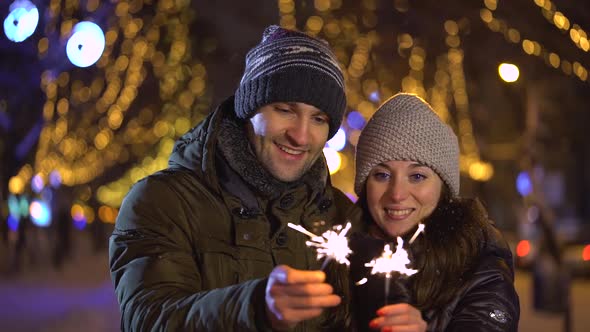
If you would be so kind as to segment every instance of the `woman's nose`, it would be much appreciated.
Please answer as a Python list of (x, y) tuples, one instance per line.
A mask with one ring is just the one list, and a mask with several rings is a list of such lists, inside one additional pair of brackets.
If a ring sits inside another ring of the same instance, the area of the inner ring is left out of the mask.
[(403, 183), (403, 181), (393, 179), (395, 180), (391, 181), (388, 193), (389, 196), (393, 201), (398, 202), (405, 200), (408, 196), (409, 191), (408, 188), (407, 184)]

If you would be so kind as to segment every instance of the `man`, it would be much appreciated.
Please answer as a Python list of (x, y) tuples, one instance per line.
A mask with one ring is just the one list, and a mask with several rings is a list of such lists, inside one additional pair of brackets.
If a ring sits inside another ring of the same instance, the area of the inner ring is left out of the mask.
[(247, 54), (245, 71), (236, 93), (176, 143), (167, 169), (147, 177), (134, 185), (122, 204), (110, 243), (110, 268), (121, 310), (123, 330), (224, 331), (283, 330), (293, 328), (304, 331), (319, 329), (322, 314), (342, 301), (321, 271), (314, 252), (306, 246), (307, 236), (287, 228), (287, 223), (300, 224), (315, 234), (321, 234), (336, 224), (345, 223), (353, 208), (352, 203), (339, 191), (331, 186), (322, 150), (326, 142), (338, 130), (345, 108), (344, 80), (336, 60), (327, 43), (301, 33), (272, 26), (265, 30), (262, 41)]

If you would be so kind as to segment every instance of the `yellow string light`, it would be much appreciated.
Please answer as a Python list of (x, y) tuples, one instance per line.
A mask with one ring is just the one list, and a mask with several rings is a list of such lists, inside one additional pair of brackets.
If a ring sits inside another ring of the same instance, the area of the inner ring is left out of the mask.
[[(502, 33), (507, 41), (514, 44), (521, 44), (522, 49), (525, 54), (542, 58), (546, 65), (555, 69), (560, 69), (565, 74), (569, 76), (575, 76), (580, 80), (585, 82), (589, 80), (588, 73), (588, 69), (584, 65), (577, 61), (572, 62), (567, 60), (562, 56), (555, 52), (546, 49), (540, 42), (530, 39), (522, 38), (520, 31), (510, 26), (504, 21), (494, 17), (494, 12), (496, 8), (488, 6), (488, 2), (493, 0), (484, 0), (484, 5), (487, 7), (480, 10), (480, 17), (489, 29), (495, 32)], [(555, 6), (550, 0), (534, 0), (536, 5), (542, 8), (543, 15), (552, 23), (561, 30), (566, 31), (569, 29), (571, 39), (581, 50), (588, 52), (590, 47), (585, 30), (575, 24), (571, 25), (571, 30), (569, 27), (569, 19), (560, 12), (556, 11)]]
[(571, 22), (562, 12), (558, 11), (556, 5), (549, 0), (534, 0), (535, 4), (540, 7), (543, 15), (547, 20), (561, 31), (569, 32), (571, 41), (580, 49), (586, 52), (590, 52), (590, 45), (586, 31), (583, 28), (576, 24), (572, 24)]
[[(12, 184), (15, 191), (22, 191), (23, 184), (29, 183), (33, 174), (39, 173), (46, 178), (52, 171), (58, 171), (65, 186), (80, 186), (88, 184), (117, 164), (127, 163), (130, 158), (139, 159), (139, 163), (117, 180), (98, 188), (98, 200), (113, 207), (117, 207), (132, 183), (147, 175), (167, 166), (167, 159), (172, 147), (173, 141), (203, 116), (200, 112), (210, 107), (206, 86), (206, 72), (203, 65), (190, 54), (191, 44), (189, 29), (191, 13), (190, 2), (161, 0), (153, 3), (155, 14), (140, 13), (144, 1), (119, 1), (115, 6), (115, 13), (118, 19), (105, 28), (106, 48), (95, 69), (96, 74), (92, 80), (79, 79), (76, 70), (58, 73), (48, 69), (41, 76), (41, 89), (45, 93), (46, 101), (43, 107), (43, 115), (46, 123), (41, 132), (34, 163), (21, 168)], [(67, 35), (76, 21), (72, 18), (80, 8), (77, 1), (68, 0), (64, 3), (57, 0), (52, 0), (49, 5), (49, 17), (45, 32), (58, 31)], [(144, 82), (149, 75), (153, 76), (159, 84), (161, 107), (156, 104), (145, 105), (136, 117), (135, 104)], [(45, 38), (38, 43), (39, 57), (46, 56), (49, 40)], [(95, 11), (101, 3), (90, 0), (82, 10)], [(134, 117), (127, 114), (133, 107)]]
[[(328, 40), (333, 47), (345, 75), (347, 101), (350, 108), (358, 111), (367, 119), (372, 116), (380, 102), (399, 90), (415, 93), (429, 100), (436, 111), (446, 123), (453, 124), (449, 111), (449, 100), (453, 100), (457, 111), (457, 122), (456, 126), (461, 146), (461, 171), (477, 181), (488, 181), (494, 173), (492, 165), (481, 160), (479, 152), (474, 136), (469, 111), (469, 107), (463, 68), (463, 54), (460, 48), (459, 28), (456, 22), (448, 21), (444, 24), (447, 35), (445, 40), (450, 51), (435, 58), (437, 68), (434, 78), (434, 86), (427, 90), (424, 86), (425, 75), (424, 71), (427, 61), (426, 52), (417, 39), (406, 33), (399, 33), (397, 38), (398, 54), (407, 58), (408, 74), (402, 78), (396, 78), (373, 50), (381, 41), (376, 31), (370, 29), (377, 23), (370, 20), (377, 8), (375, 0), (362, 1), (363, 13), (358, 14), (360, 18), (355, 20), (348, 15), (338, 19), (334, 13), (335, 8), (333, 0), (329, 8), (326, 1), (316, 1), (316, 12), (309, 17), (306, 24), (306, 32), (316, 34), (317, 28), (313, 29), (313, 20), (322, 19), (323, 27), (317, 34)], [(408, 3), (396, 2), (396, 9), (403, 13), (408, 11)], [(279, 10), (281, 15), (285, 14), (281, 7), (290, 0), (279, 0)], [(495, 0), (486, 0), (489, 7), (495, 8), (496, 4)], [(352, 132), (349, 142), (356, 142), (357, 133)], [(370, 30), (365, 34), (361, 33), (359, 24)], [(341, 187), (348, 192), (348, 184), (344, 183)], [(294, 15), (294, 11), (288, 11), (287, 15)]]

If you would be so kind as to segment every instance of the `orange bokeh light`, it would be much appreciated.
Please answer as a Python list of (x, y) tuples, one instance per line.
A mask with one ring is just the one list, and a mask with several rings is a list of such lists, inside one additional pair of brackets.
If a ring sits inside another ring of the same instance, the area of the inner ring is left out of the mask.
[(582, 257), (584, 261), (590, 261), (590, 244), (589, 244), (585, 246), (582, 253)]
[(518, 244), (516, 248), (516, 253), (518, 257), (523, 257), (527, 256), (530, 252), (531, 248), (530, 243), (528, 240), (521, 240)]

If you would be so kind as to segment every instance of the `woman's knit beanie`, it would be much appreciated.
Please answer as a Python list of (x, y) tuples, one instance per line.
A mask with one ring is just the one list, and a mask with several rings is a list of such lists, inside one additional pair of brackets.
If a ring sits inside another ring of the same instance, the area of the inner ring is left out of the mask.
[(355, 191), (359, 196), (363, 190), (367, 177), (372, 168), (381, 163), (393, 160), (408, 161), (414, 161), (426, 165), (435, 171), (449, 188), (453, 197), (458, 196), (460, 188), (459, 153), (458, 140), (452, 129), (441, 120), (426, 101), (413, 94), (399, 93), (384, 102), (374, 114), (360, 134), (356, 150), (356, 164)]

